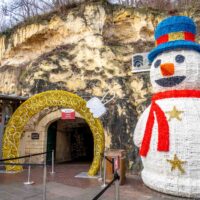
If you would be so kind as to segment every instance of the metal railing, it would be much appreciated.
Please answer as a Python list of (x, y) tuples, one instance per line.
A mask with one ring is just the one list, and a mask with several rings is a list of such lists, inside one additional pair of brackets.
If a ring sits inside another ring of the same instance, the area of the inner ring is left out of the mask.
[[(115, 159), (119, 159), (116, 157), (112, 158), (112, 160), (110, 160), (106, 155), (105, 157), (105, 152), (102, 156), (103, 159), (101, 159), (100, 166), (100, 176), (99, 180), (102, 181), (103, 181), (103, 183), (101, 187), (104, 188), (91, 200), (96, 200), (100, 198), (98, 197), (101, 197), (106, 190), (111, 187), (114, 182), (115, 184), (115, 200), (120, 200), (119, 189), (119, 185), (120, 177), (117, 171), (117, 169), (115, 169), (114, 162), (115, 164)], [(112, 164), (112, 172), (114, 177), (113, 177), (112, 181), (110, 181), (107, 185), (106, 182), (106, 160)], [(102, 175), (102, 161), (103, 163), (103, 178)]]
[[(54, 166), (54, 150), (50, 151), (39, 153), (27, 155), (16, 157), (12, 158), (0, 159), (0, 166), (9, 166), (7, 165), (14, 166), (28, 166), (28, 172), (27, 181), (23, 183), (26, 185), (30, 185), (34, 184), (34, 181), (31, 181), (31, 166), (43, 166), (43, 200), (46, 200), (46, 191), (47, 173), (47, 168), (46, 157), (44, 158), (44, 162), (42, 164), (32, 163), (31, 162), (31, 158), (35, 156), (44, 155), (48, 155), (46, 154), (50, 153), (52, 154), (51, 171), (50, 173), (53, 174), (55, 173)], [(29, 162), (27, 163), (17, 163), (19, 162), (14, 163), (4, 162), (6, 161), (19, 160), (24, 158), (29, 158)]]
[(119, 200), (119, 180), (120, 178), (117, 172), (116, 173), (115, 171), (113, 180), (106, 185), (92, 200), (98, 200), (108, 188), (110, 188), (115, 181), (116, 186), (115, 184), (115, 200)]
[(18, 160), (24, 158), (30, 157), (31, 155), (31, 157), (45, 154), (52, 152), (53, 151), (48, 151), (46, 152), (38, 153), (26, 155), (12, 158), (0, 159), (0, 162), (8, 161), (13, 160)]
[[(32, 163), (31, 162), (31, 158), (35, 156), (44, 155), (45, 155), (51, 152), (52, 161), (51, 164), (51, 170), (50, 174), (55, 174), (54, 165), (54, 150), (50, 151), (39, 153), (22, 156), (17, 157), (13, 158), (0, 159), (0, 166), (8, 166), (6, 165), (15, 166), (28, 166), (28, 172), (27, 181), (23, 183), (26, 185), (30, 185), (34, 184), (34, 181), (31, 181), (31, 166), (43, 166), (43, 200), (46, 200), (46, 191), (47, 173), (47, 169), (46, 156), (43, 163), (42, 164)], [(115, 200), (120, 200), (119, 191), (119, 183), (120, 177), (118, 174), (117, 169), (115, 169), (114, 162), (115, 164), (115, 159), (117, 159), (117, 157), (111, 160), (104, 154), (103, 154), (101, 159), (100, 168), (100, 176), (99, 180), (103, 181), (102, 187), (103, 189), (91, 200), (98, 200), (104, 193), (107, 189), (111, 187), (114, 182), (115, 184)], [(113, 178), (107, 185), (106, 182), (106, 160), (112, 164), (113, 174)], [(29, 162), (27, 163), (17, 163), (19, 162), (13, 163), (6, 162), (4, 161), (9, 161), (22, 159), (25, 158), (29, 158)], [(102, 172), (102, 161), (103, 163), (103, 175)]]

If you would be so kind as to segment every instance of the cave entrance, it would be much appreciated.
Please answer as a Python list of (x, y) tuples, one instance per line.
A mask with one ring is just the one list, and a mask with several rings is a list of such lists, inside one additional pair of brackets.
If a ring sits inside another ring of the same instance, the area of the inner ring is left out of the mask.
[[(96, 175), (100, 167), (101, 155), (104, 151), (105, 142), (104, 131), (101, 121), (97, 118), (94, 117), (90, 111), (86, 106), (87, 103), (84, 99), (77, 95), (66, 91), (60, 90), (50, 90), (37, 94), (33, 95), (33, 96), (20, 105), (11, 117), (5, 130), (3, 140), (3, 158), (19, 157), (20, 153), (20, 148), (23, 147), (24, 149), (22, 137), (24, 133), (24, 129), (27, 124), (35, 115), (48, 108), (69, 108), (74, 109), (77, 115), (78, 115), (86, 121), (92, 132), (93, 137), (94, 141), (94, 157), (89, 169), (88, 174), (92, 176)], [(45, 116), (36, 124), (35, 131), (40, 135), (37, 146), (37, 151), (41, 152), (46, 151), (47, 134), (47, 130), (50, 124), (56, 120), (60, 119), (61, 115), (60, 111), (58, 109), (57, 112), (52, 112)], [(16, 165), (7, 165), (5, 170), (12, 171), (20, 171), (23, 169), (22, 166)], [(32, 150), (35, 149), (35, 143), (36, 142), (32, 141)], [(57, 129), (59, 127), (57, 124)]]
[[(90, 129), (90, 128), (86, 122), (83, 118), (77, 118), (77, 116), (75, 120), (62, 120), (60, 119), (50, 124), (47, 130), (47, 151), (49, 151), (54, 150), (55, 154), (55, 163), (90, 163), (93, 161), (94, 153), (94, 142), (93, 135)], [(51, 156), (49, 153), (47, 156), (47, 163), (51, 163)]]

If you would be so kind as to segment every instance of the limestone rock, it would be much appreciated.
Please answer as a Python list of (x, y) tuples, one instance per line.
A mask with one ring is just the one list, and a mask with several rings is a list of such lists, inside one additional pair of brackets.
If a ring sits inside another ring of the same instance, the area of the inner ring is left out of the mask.
[[(133, 146), (132, 135), (138, 117), (148, 104), (151, 94), (151, 89), (148, 72), (140, 74), (133, 74), (131, 71), (131, 60), (133, 53), (146, 52), (154, 47), (153, 34), (154, 28), (157, 24), (164, 16), (164, 14), (156, 14), (150, 11), (147, 13), (131, 8), (125, 8), (118, 6), (113, 6), (100, 2), (82, 4), (77, 7), (69, 9), (64, 16), (54, 13), (49, 20), (42, 19), (40, 21), (14, 29), (11, 35), (2, 35), (0, 38), (0, 93), (7, 94), (15, 94), (24, 96), (28, 95), (30, 96), (47, 90), (60, 89), (75, 93), (81, 96), (87, 100), (94, 96), (102, 97), (106, 91), (115, 92), (116, 96), (115, 100), (107, 105), (108, 113), (101, 119), (105, 127), (106, 143), (106, 147), (115, 148), (126, 148), (129, 162), (134, 164), (137, 159), (137, 149)], [(200, 19), (197, 17), (197, 24), (200, 25)], [(35, 126), (31, 122), (28, 126)]]

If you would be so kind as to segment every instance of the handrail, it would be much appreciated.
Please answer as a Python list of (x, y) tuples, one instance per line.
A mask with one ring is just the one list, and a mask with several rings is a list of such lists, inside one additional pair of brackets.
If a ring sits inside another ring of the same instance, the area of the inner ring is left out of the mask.
[(33, 154), (31, 154), (23, 156), (16, 157), (12, 158), (0, 159), (0, 163), (1, 162), (12, 160), (16, 160), (29, 157), (41, 155), (46, 154), (51, 152), (53, 151), (48, 151), (46, 152), (39, 153)]
[(19, 166), (43, 166), (44, 164), (28, 163), (0, 163), (0, 166), (9, 165), (14, 166), (12, 165), (16, 166), (14, 165)]
[(114, 176), (113, 180), (109, 183), (108, 184), (108, 185), (101, 190), (92, 200), (98, 200), (100, 196), (102, 196), (103, 193), (110, 187), (111, 187), (111, 186), (115, 181), (120, 179), (120, 177), (116, 171), (114, 174)]

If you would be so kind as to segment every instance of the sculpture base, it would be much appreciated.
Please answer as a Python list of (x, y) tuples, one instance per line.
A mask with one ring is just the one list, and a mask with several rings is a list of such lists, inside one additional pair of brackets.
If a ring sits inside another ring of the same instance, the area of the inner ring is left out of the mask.
[(145, 185), (146, 185), (150, 188), (160, 192), (172, 195), (181, 197), (194, 198), (200, 198), (200, 180), (196, 180), (193, 178), (185, 178), (180, 176), (176, 177), (171, 176), (171, 177), (160, 174), (151, 173), (144, 170), (142, 172), (142, 179)]

